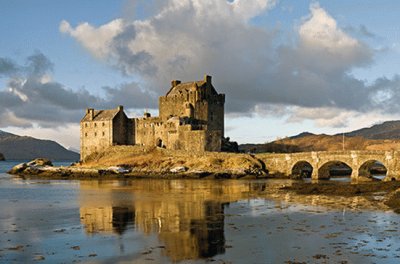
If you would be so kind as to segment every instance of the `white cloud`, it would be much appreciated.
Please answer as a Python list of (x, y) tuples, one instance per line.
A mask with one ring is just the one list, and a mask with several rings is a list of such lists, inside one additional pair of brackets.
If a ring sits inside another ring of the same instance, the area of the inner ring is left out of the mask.
[[(252, 18), (264, 13), (275, 5), (277, 1), (257, 0), (249, 1), (237, 0), (232, 2), (204, 0), (170, 0), (161, 10), (144, 20), (117, 19), (96, 28), (85, 22), (73, 28), (64, 20), (60, 26), (61, 31), (69, 34), (93, 54), (101, 50), (101, 56), (111, 65), (120, 69), (123, 74), (135, 76), (142, 81), (142, 89), (161, 96), (169, 87), (170, 79), (193, 80), (200, 79), (204, 72), (213, 75), (216, 88), (227, 94), (227, 112), (253, 113), (258, 105), (271, 104), (295, 105), (303, 107), (335, 107), (359, 110), (366, 104), (358, 98), (368, 98), (368, 90), (363, 82), (348, 75), (350, 69), (362, 66), (372, 61), (372, 50), (358, 40), (346, 34), (337, 24), (334, 18), (318, 5), (311, 5), (310, 15), (302, 21), (296, 32), (298, 40), (295, 44), (289, 43), (274, 47), (275, 35), (274, 31), (250, 22)], [(100, 41), (94, 47), (91, 40), (97, 37), (104, 41)], [(110, 30), (105, 33), (104, 29)]]
[[(98, 27), (83, 23), (73, 28), (65, 20), (61, 23), (60, 30), (72, 36), (94, 55), (107, 61), (111, 66), (119, 68), (123, 74), (135, 76), (141, 80), (140, 94), (144, 99), (148, 93), (155, 96), (163, 94), (168, 89), (170, 79), (180, 79), (184, 81), (198, 79), (205, 73), (211, 74), (217, 89), (227, 94), (227, 113), (245, 115), (257, 114), (264, 115), (273, 112), (283, 116), (289, 116), (289, 121), (314, 120), (316, 126), (342, 127), (363, 116), (384, 117), (398, 110), (396, 100), (400, 98), (398, 78), (378, 80), (370, 86), (349, 74), (354, 68), (368, 66), (373, 62), (374, 51), (360, 40), (346, 33), (338, 24), (334, 17), (318, 4), (311, 4), (309, 16), (302, 19), (300, 25), (294, 28), (294, 41), (276, 45), (276, 32), (251, 22), (251, 18), (266, 14), (268, 10), (276, 5), (276, 1), (258, 0), (213, 1), (209, 0), (168, 0), (153, 14), (142, 20), (117, 19)], [(94, 45), (92, 40), (97, 38), (101, 39)], [(128, 94), (129, 86), (125, 86), (123, 90)]]
[(83, 23), (73, 29), (68, 22), (64, 20), (60, 22), (59, 30), (64, 33), (68, 33), (75, 38), (88, 50), (97, 58), (104, 58), (110, 55), (110, 44), (113, 38), (122, 31), (122, 19), (116, 19), (107, 24), (100, 27), (96, 28), (87, 23)]
[(388, 114), (378, 110), (374, 110), (366, 113), (361, 112), (330, 107), (310, 108), (296, 107), (292, 107), (288, 109), (289, 116), (287, 121), (293, 123), (300, 123), (306, 120), (312, 120), (316, 127), (325, 128), (332, 128), (337, 130), (341, 130), (345, 129), (349, 131), (369, 126), (375, 123), (398, 119), (400, 118), (400, 114)]
[(299, 29), (299, 33), (300, 39), (306, 45), (314, 48), (318, 48), (323, 49), (328, 52), (336, 53), (340, 53), (341, 49), (358, 49), (360, 46), (359, 42), (345, 33), (339, 28), (338, 28), (336, 20), (332, 17), (322, 8), (319, 5), (313, 4), (310, 9), (311, 13), (309, 17), (303, 22)]
[(275, 0), (258, 0), (254, 1), (242, 0), (236, 0), (232, 2), (233, 11), (242, 17), (247, 20), (260, 14), (266, 10), (275, 6), (276, 2)]

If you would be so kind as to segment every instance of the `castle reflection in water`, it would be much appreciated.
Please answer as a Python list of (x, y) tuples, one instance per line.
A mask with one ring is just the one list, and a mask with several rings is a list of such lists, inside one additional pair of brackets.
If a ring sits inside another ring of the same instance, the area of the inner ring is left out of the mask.
[(165, 254), (175, 262), (180, 260), (212, 257), (225, 251), (224, 223), (224, 207), (231, 202), (253, 197), (255, 193), (265, 190), (265, 183), (250, 182), (220, 181), (162, 180), (137, 180), (133, 181), (81, 181), (80, 202), (80, 217), (87, 233), (107, 232), (121, 235), (131, 227), (146, 234), (156, 233), (164, 247)]

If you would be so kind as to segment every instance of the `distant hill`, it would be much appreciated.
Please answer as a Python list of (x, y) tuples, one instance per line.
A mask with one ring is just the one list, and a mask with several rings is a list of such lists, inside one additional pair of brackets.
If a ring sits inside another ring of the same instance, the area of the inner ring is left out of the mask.
[(47, 158), (54, 161), (68, 160), (73, 161), (79, 160), (79, 154), (75, 152), (66, 149), (56, 142), (49, 140), (45, 140), (37, 139), (32, 137), (24, 136), (20, 136), (5, 132), (0, 130), (0, 153), (2, 153), (7, 160), (28, 160), (40, 157)]
[[(297, 135), (290, 137), (263, 144), (244, 144), (239, 146), (239, 149), (246, 152), (265, 152), (288, 153), (297, 152), (320, 151), (337, 151), (343, 149), (343, 134), (332, 135), (334, 136), (324, 134), (318, 135), (307, 132), (304, 132)], [(389, 121), (381, 124), (375, 125), (369, 128), (365, 128), (346, 133), (345, 132), (344, 149), (359, 150), (400, 150), (400, 121)]]
[(345, 136), (360, 136), (369, 139), (400, 139), (400, 121), (388, 121), (381, 124), (378, 124), (368, 128), (364, 128), (357, 130), (351, 132), (345, 133)]

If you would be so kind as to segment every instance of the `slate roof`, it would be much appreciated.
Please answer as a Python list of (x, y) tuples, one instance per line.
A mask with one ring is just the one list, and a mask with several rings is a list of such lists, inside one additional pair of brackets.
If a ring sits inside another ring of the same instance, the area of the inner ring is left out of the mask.
[(107, 110), (94, 110), (94, 116), (93, 120), (90, 119), (90, 114), (86, 114), (82, 120), (82, 121), (86, 122), (90, 121), (107, 121), (111, 120), (118, 114), (119, 110), (117, 109), (111, 109)]
[(184, 92), (193, 91), (195, 91), (200, 87), (204, 86), (207, 83), (204, 81), (194, 81), (196, 82), (191, 82), (181, 83), (177, 85), (174, 87), (172, 87), (166, 95), (166, 96), (173, 95), (178, 95)]

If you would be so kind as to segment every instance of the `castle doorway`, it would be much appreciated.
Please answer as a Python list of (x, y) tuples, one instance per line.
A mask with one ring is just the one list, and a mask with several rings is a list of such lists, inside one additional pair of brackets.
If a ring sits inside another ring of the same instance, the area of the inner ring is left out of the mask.
[(159, 137), (156, 141), (156, 146), (159, 147), (163, 147), (163, 143), (161, 139)]

